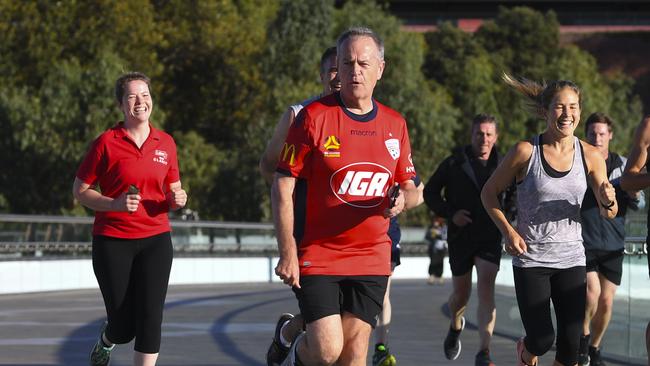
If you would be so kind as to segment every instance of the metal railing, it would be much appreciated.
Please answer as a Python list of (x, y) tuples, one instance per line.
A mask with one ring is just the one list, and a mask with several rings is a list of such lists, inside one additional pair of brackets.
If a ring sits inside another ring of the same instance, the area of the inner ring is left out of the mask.
[[(90, 255), (91, 246), (93, 217), (0, 214), (0, 259), (34, 257), (38, 258), (72, 256), (77, 257)], [(225, 222), (192, 220), (188, 221), (171, 219), (174, 248), (178, 255), (240, 255), (277, 254), (277, 247), (273, 225), (269, 223)], [(427, 255), (427, 247), (424, 240), (425, 229), (418, 227), (403, 227), (402, 232), (402, 252), (406, 255)], [(647, 253), (646, 237), (631, 236), (626, 238), (625, 255), (642, 255)], [(640, 226), (640, 222), (634, 224)]]

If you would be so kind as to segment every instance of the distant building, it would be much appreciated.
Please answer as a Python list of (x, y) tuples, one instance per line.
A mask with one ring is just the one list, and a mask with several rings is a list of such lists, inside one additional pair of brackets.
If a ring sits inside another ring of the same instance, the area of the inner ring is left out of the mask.
[(403, 20), (406, 29), (416, 31), (427, 31), (434, 30), (438, 24), (448, 21), (467, 31), (475, 31), (486, 20), (494, 18), (498, 12), (500, 7), (526, 6), (542, 12), (552, 10), (556, 13), (561, 26), (561, 33), (625, 32), (650, 32), (650, 0), (578, 0), (556, 1), (549, 0), (521, 1), (510, 0), (502, 1), (480, 0), (388, 0), (389, 8), (391, 13)]

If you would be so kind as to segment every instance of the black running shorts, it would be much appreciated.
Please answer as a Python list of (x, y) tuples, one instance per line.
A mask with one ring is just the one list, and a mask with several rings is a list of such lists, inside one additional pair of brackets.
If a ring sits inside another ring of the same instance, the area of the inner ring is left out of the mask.
[(327, 316), (349, 312), (375, 328), (378, 315), (382, 311), (383, 301), (387, 286), (388, 276), (344, 276), (322, 275), (300, 276), (300, 288), (293, 287), (293, 290), (299, 302), (299, 306), (306, 324)]
[(622, 250), (616, 251), (590, 250), (586, 249), (586, 272), (597, 272), (601, 274), (611, 282), (618, 286), (620, 285), (622, 276), (622, 271), (624, 255)]
[(474, 257), (478, 257), (499, 266), (502, 252), (502, 247), (500, 242), (488, 243), (449, 243), (448, 248), (449, 261), (451, 270), (453, 276), (461, 276), (466, 274), (471, 271), (474, 264)]

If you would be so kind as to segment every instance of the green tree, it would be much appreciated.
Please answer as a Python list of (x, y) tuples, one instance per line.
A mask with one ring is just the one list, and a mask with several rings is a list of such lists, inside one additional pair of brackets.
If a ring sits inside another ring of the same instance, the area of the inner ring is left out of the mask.
[(0, 95), (0, 126), (5, 132), (0, 140), (3, 170), (0, 174), (0, 186), (12, 212), (19, 213), (58, 213), (67, 212), (73, 208), (71, 190), (76, 170), (90, 143), (99, 133), (115, 123), (119, 116), (112, 94), (114, 77), (123, 61), (111, 52), (102, 51), (92, 68), (84, 69), (75, 59), (62, 61), (52, 65), (40, 88), (11, 85), (4, 88)]
[(180, 132), (174, 133), (174, 139), (177, 145), (179, 166), (181, 174), (181, 181), (187, 192), (189, 198), (186, 207), (201, 214), (211, 215), (214, 218), (218, 217), (218, 211), (215, 212), (213, 205), (218, 196), (224, 194), (216, 184), (220, 169), (224, 165), (225, 159), (225, 154), (213, 145), (206, 142), (196, 131), (190, 131), (186, 133)]
[(168, 112), (167, 127), (170, 131), (196, 132), (208, 143), (213, 144), (223, 155), (216, 179), (212, 183), (219, 188), (219, 196), (210, 197), (199, 214), (204, 218), (221, 218), (229, 220), (257, 220), (263, 215), (259, 203), (267, 191), (260, 188), (261, 182), (257, 168), (258, 140), (251, 141), (251, 127), (258, 131), (266, 117), (269, 91), (260, 65), (267, 39), (268, 24), (274, 19), (278, 9), (276, 3), (259, 0), (243, 1), (220, 0), (208, 2), (202, 1), (165, 1), (157, 10), (157, 21), (164, 40), (159, 50), (159, 56), (165, 67), (163, 78), (162, 103)]
[(469, 141), (470, 129), (466, 128), (477, 113), (486, 113), (493, 114), (500, 120), (496, 98), (498, 87), (494, 77), (494, 66), (486, 51), (471, 34), (467, 33), (448, 23), (443, 23), (437, 32), (426, 33), (427, 53), (423, 68), (427, 77), (447, 87), (453, 98), (453, 104), (459, 108), (462, 114), (454, 140), (464, 145)]

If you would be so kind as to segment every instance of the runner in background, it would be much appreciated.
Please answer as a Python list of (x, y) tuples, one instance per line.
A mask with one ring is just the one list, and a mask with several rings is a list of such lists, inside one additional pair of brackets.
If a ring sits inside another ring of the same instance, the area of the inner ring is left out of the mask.
[(613, 121), (604, 113), (594, 113), (587, 118), (585, 125), (586, 141), (597, 148), (605, 160), (608, 178), (616, 190), (616, 196), (619, 208), (615, 219), (607, 219), (600, 215), (595, 195), (591, 189), (587, 190), (581, 207), (582, 233), (586, 255), (587, 287), (587, 298), (585, 316), (578, 357), (578, 365), (604, 366), (601, 356), (601, 342), (611, 318), (613, 303), (616, 291), (621, 282), (625, 241), (625, 217), (628, 208), (635, 210), (645, 205), (644, 194), (640, 191), (627, 193), (620, 188), (620, 181), (627, 159), (609, 150), (609, 143), (613, 137)]

